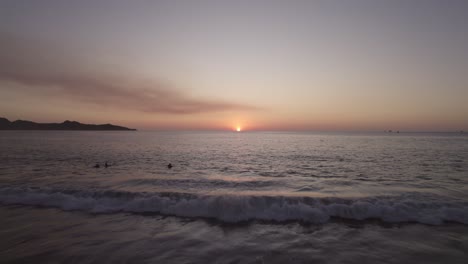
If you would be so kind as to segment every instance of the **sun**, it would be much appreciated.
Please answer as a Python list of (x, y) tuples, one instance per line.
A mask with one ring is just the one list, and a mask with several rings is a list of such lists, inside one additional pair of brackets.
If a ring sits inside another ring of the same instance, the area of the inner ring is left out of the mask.
[(236, 129), (237, 132), (241, 132), (241, 127), (239, 125)]

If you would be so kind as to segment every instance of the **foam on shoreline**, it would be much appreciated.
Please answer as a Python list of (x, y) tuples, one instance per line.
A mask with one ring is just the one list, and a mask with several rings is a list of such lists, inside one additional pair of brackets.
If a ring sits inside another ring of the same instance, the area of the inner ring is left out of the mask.
[(193, 217), (214, 218), (221, 221), (231, 223), (252, 220), (293, 221), (301, 221), (313, 223), (325, 223), (332, 217), (357, 220), (376, 219), (389, 223), (412, 222), (434, 225), (439, 225), (445, 222), (453, 222), (468, 224), (468, 204), (461, 202), (445, 202), (427, 199), (417, 199), (411, 196), (388, 197), (388, 196), (353, 199), (332, 197), (328, 198), (274, 196), (248, 196), (226, 195), (220, 196), (177, 193), (139, 193), (107, 190), (101, 191), (69, 190), (63, 190), (39, 188), (25, 188), (8, 187), (0, 189), (0, 203), (8, 205), (12, 204), (51, 207), (66, 210), (77, 210), (95, 213), (129, 212), (134, 213), (155, 213), (185, 217)]

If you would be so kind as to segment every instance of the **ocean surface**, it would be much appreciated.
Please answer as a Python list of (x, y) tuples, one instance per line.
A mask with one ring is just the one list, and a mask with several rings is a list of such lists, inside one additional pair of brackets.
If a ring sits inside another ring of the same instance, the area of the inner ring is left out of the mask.
[[(50, 131), (1, 131), (0, 137), (0, 262), (33, 263), (257, 263), (468, 263), (468, 138), (467, 134), (389, 133), (172, 132), (72, 132)], [(101, 168), (93, 168), (97, 162)]]

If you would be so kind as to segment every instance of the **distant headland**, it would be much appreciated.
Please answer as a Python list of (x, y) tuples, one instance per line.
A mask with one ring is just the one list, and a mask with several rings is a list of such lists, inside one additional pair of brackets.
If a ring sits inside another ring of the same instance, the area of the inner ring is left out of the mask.
[(98, 131), (136, 131), (136, 129), (129, 128), (110, 124), (102, 124), (98, 125), (92, 124), (84, 124), (74, 121), (65, 121), (62, 123), (36, 123), (31, 121), (17, 120), (12, 122), (5, 118), (0, 118), (0, 130), (75, 130)]

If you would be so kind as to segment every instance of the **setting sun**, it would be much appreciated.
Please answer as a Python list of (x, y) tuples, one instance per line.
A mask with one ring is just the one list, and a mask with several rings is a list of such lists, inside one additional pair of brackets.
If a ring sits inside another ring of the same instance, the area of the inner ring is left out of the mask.
[(241, 130), (241, 127), (237, 127), (236, 130), (238, 132), (242, 131)]

